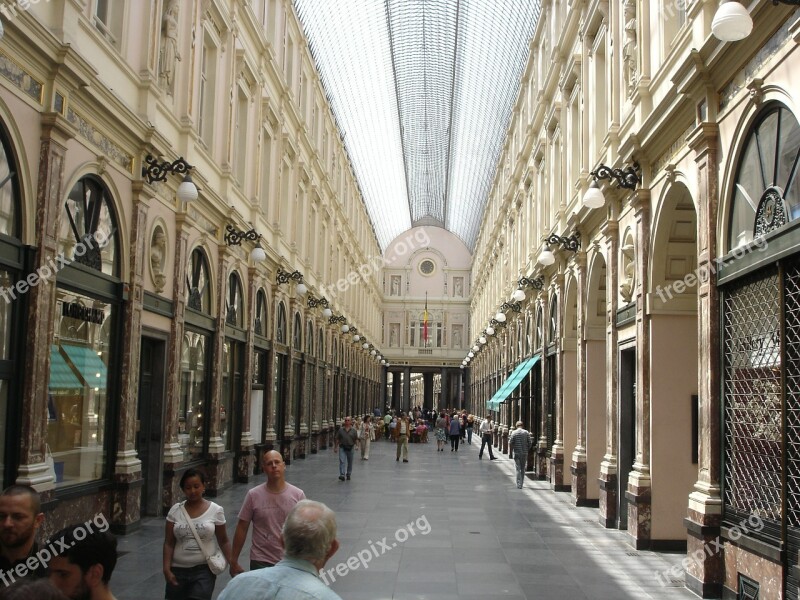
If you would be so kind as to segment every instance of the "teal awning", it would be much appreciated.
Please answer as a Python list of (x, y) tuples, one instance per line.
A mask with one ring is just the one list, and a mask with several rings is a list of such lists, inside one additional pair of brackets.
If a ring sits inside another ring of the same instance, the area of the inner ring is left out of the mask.
[(81, 390), (83, 386), (74, 373), (61, 354), (57, 345), (51, 345), (50, 375), (48, 388), (52, 391), (69, 390)]
[(105, 364), (102, 360), (92, 348), (67, 344), (62, 344), (61, 348), (67, 355), (67, 357), (72, 363), (89, 388), (94, 388), (105, 389), (107, 380), (107, 368)]
[(487, 410), (497, 410), (499, 406), (513, 391), (539, 360), (541, 356), (537, 355), (519, 364), (502, 385), (490, 400), (487, 401), (486, 406)]

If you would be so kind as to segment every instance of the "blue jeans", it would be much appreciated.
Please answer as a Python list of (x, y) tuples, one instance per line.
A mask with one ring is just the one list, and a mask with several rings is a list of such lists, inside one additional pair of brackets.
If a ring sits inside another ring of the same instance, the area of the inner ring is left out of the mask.
[[(353, 450), (352, 446), (348, 448), (341, 446), (339, 448), (339, 471), (341, 476), (350, 476), (352, 472), (353, 454)], [(345, 470), (345, 461), (346, 463), (346, 473)]]
[(216, 581), (216, 577), (205, 564), (184, 568), (180, 567), (172, 567), (172, 571), (178, 583), (177, 587), (167, 583), (164, 597), (168, 600), (181, 600), (185, 599), (210, 600), (212, 597)]
[(467, 443), (471, 445), (471, 441), (473, 432), (473, 427), (468, 427), (466, 428), (467, 438)]

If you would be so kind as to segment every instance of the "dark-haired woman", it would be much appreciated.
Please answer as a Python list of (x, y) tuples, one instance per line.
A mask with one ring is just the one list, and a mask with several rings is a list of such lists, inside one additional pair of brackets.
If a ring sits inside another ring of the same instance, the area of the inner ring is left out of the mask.
[(223, 508), (215, 503), (207, 500), (203, 497), (205, 490), (205, 476), (201, 470), (189, 469), (181, 476), (180, 485), (186, 497), (185, 501), (174, 505), (167, 514), (165, 537), (163, 552), (163, 570), (166, 581), (165, 599), (170, 600), (194, 599), (201, 600), (210, 600), (213, 594), (216, 578), (207, 565), (205, 554), (198, 544), (190, 526), (196, 531), (202, 543), (213, 550), (214, 546), (218, 544), (226, 558), (230, 560), (231, 548), (227, 535)]

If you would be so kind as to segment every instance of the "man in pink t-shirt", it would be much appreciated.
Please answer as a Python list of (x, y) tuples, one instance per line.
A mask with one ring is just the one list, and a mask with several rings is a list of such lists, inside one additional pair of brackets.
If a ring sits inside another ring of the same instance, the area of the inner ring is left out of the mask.
[(266, 483), (249, 490), (239, 514), (237, 527), (233, 539), (230, 572), (232, 577), (244, 571), (238, 561), (251, 521), (253, 526), (250, 555), (250, 570), (272, 566), (282, 559), (284, 552), (281, 537), (282, 528), (288, 514), (297, 502), (306, 498), (303, 491), (285, 481), (285, 464), (280, 453), (273, 450), (264, 454), (262, 461), (262, 468), (267, 477)]

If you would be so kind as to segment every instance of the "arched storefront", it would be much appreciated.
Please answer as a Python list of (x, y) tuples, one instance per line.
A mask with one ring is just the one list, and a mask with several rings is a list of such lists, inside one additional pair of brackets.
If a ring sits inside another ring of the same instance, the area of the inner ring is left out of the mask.
[[(762, 585), (774, 587), (763, 569), (764, 558), (783, 567), (787, 598), (797, 598), (800, 581), (796, 567), (800, 550), (800, 401), (800, 223), (800, 186), (797, 173), (800, 160), (800, 128), (796, 116), (781, 102), (766, 103), (754, 118), (746, 134), (732, 180), (732, 195), (724, 217), (726, 225), (718, 274), (720, 297), (721, 328), (722, 470), (723, 526), (726, 563), (737, 565), (735, 569), (726, 569), (724, 586), (729, 590), (758, 589)], [(743, 523), (751, 525), (742, 537), (733, 536), (731, 532), (741, 532)]]

